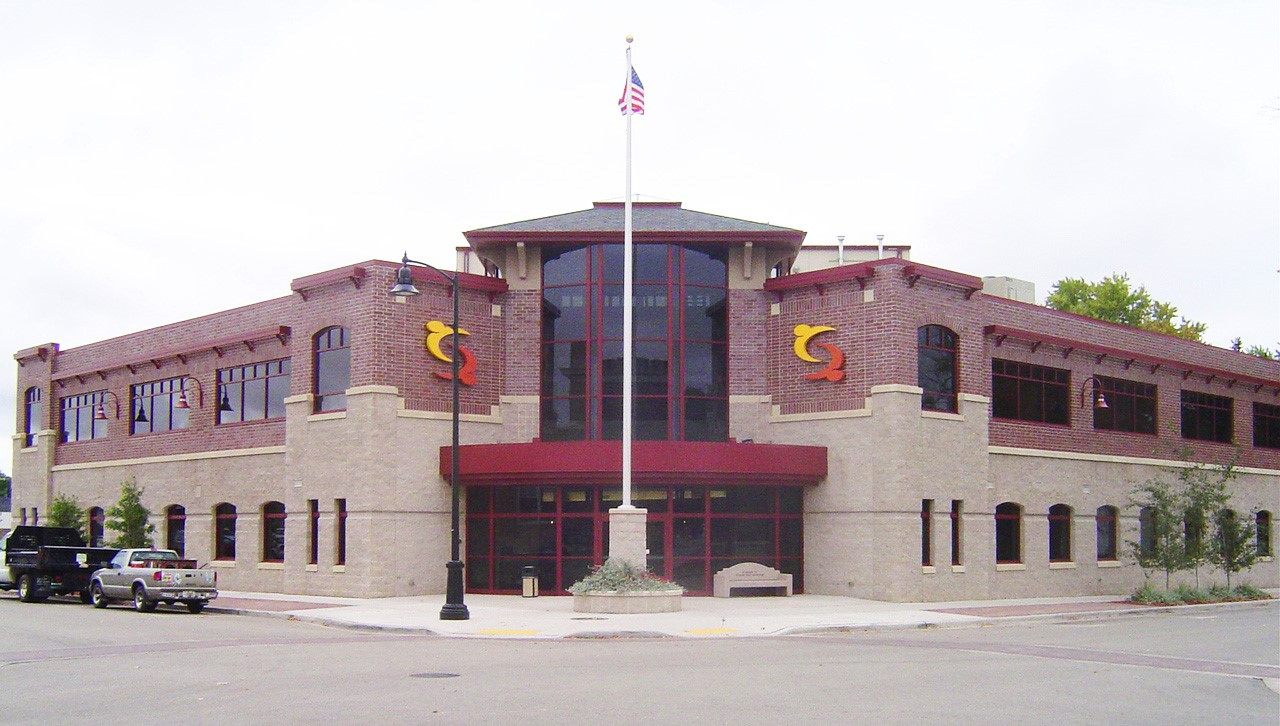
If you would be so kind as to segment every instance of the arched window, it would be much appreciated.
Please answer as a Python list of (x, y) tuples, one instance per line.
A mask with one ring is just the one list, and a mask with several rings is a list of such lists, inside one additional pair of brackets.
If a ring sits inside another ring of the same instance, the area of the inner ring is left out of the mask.
[(165, 510), (166, 528), (166, 548), (176, 551), (180, 557), (185, 557), (185, 508), (180, 505), (171, 505)]
[(264, 505), (262, 511), (263, 552), (262, 557), (262, 562), (283, 562), (285, 550), (285, 529), (286, 509), (283, 503), (276, 501), (271, 501)]
[(215, 560), (229, 560), (234, 561), (236, 556), (236, 522), (237, 514), (235, 505), (227, 503), (221, 503), (215, 507)]
[(25, 394), (24, 419), (25, 423), (24, 430), (25, 435), (24, 446), (29, 447), (35, 445), (36, 435), (41, 430), (43, 423), (42, 390), (37, 387), (30, 387)]
[(1118, 534), (1117, 529), (1117, 508), (1105, 504), (1096, 510), (1097, 556), (1098, 561), (1115, 561), (1117, 557)]
[(350, 350), (347, 332), (343, 327), (330, 327), (321, 331), (314, 338), (314, 379), (313, 386), (315, 412), (344, 410), (346, 406), (345, 390), (350, 386)]
[(1072, 562), (1071, 533), (1072, 508), (1062, 503), (1051, 506), (1048, 511), (1049, 555), (1050, 562)]
[(1141, 507), (1139, 515), (1139, 525), (1140, 529), (1139, 544), (1140, 553), (1145, 556), (1151, 556), (1155, 554), (1156, 548), (1156, 515), (1154, 507)]
[(103, 545), (105, 516), (103, 508), (94, 506), (88, 510), (88, 525), (89, 539), (88, 546), (93, 547), (99, 547)]
[(1271, 512), (1264, 510), (1256, 513), (1256, 535), (1258, 555), (1262, 557), (1272, 556), (1271, 531)]
[(952, 331), (939, 325), (926, 325), (918, 329), (918, 384), (923, 390), (921, 401), (921, 409), (953, 413), (957, 411), (957, 335)]
[(1021, 525), (1022, 507), (1016, 503), (1005, 502), (998, 505), (995, 510), (996, 550), (996, 558), (997, 564), (1013, 564), (1022, 562), (1021, 541)]

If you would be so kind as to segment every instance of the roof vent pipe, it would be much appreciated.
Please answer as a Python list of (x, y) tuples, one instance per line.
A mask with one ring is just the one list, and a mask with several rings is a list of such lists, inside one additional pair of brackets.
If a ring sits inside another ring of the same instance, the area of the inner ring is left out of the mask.
[(844, 265), (844, 243), (845, 235), (837, 235), (838, 249), (838, 265)]
[(883, 259), (883, 240), (885, 235), (879, 234), (875, 237), (877, 237), (878, 246), (877, 253), (877, 259)]

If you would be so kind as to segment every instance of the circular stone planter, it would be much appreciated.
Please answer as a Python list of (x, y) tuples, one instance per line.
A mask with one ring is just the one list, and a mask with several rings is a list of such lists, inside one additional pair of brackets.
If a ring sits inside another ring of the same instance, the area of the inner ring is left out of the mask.
[(645, 591), (623, 592), (597, 592), (574, 595), (574, 612), (618, 614), (678, 612), (682, 610), (682, 599), (683, 591)]

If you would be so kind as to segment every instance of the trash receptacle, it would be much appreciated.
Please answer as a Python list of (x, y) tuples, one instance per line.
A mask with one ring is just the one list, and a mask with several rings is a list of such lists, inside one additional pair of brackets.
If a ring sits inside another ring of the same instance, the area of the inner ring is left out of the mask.
[(538, 576), (536, 567), (532, 566), (524, 566), (522, 573), (522, 597), (530, 598), (538, 596)]

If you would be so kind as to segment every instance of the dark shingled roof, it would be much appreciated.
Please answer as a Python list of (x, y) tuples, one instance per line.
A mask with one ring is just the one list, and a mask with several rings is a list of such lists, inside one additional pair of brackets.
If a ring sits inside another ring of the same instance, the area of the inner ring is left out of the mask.
[[(642, 232), (798, 233), (803, 234), (798, 230), (683, 209), (679, 202), (633, 202), (633, 231)], [(527, 232), (535, 233), (578, 232), (622, 232), (624, 202), (598, 202), (590, 209), (473, 230), (464, 234)]]

